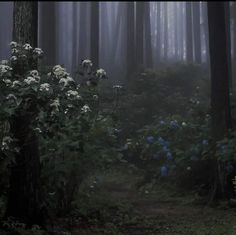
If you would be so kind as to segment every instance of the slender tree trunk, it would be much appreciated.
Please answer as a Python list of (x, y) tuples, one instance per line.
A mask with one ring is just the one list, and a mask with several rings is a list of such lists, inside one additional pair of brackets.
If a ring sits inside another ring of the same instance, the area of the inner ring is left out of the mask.
[(73, 48), (72, 53), (72, 73), (74, 77), (75, 75), (75, 73), (78, 67), (78, 55), (77, 51), (78, 45), (78, 40), (79, 42), (77, 35), (79, 25), (78, 22), (77, 12), (78, 2), (73, 2), (73, 14), (72, 12), (73, 28), (72, 38), (73, 42), (72, 47)]
[(99, 64), (99, 2), (97, 1), (93, 2), (91, 2), (91, 13), (90, 17), (91, 17), (90, 28), (91, 32), (90, 30), (90, 52), (92, 63), (93, 61), (94, 68), (98, 68)]
[(193, 63), (193, 46), (192, 29), (192, 2), (186, 2), (186, 54), (187, 52), (186, 57), (188, 63)]
[(201, 64), (201, 41), (200, 24), (200, 2), (194, 2), (192, 3), (193, 17), (193, 25), (194, 43), (194, 47), (195, 61), (197, 64)]
[(146, 63), (148, 68), (152, 68), (153, 66), (152, 48), (151, 28), (150, 11), (150, 2), (145, 2), (145, 18), (144, 16), (145, 24), (145, 35), (146, 55)]
[[(40, 192), (40, 161), (38, 145), (38, 140), (31, 127), (31, 117), (28, 115), (24, 115), (19, 111), (15, 117), (11, 121), (11, 130), (14, 136), (18, 141), (18, 146), (20, 150), (15, 156), (15, 163), (11, 166), (10, 187), (9, 185), (8, 199), (6, 212), (6, 216), (12, 216), (25, 223), (30, 224), (38, 223), (39, 225), (42, 221), (42, 218), (39, 207), (41, 203)], [(38, 2), (14, 2), (13, 29), (13, 40), (20, 43), (30, 43), (33, 47), (37, 47), (37, 36), (38, 6)], [(31, 111), (35, 110), (35, 104), (32, 104)], [(14, 71), (17, 73), (21, 76), (21, 71)]]
[(204, 33), (205, 42), (206, 58), (206, 64), (209, 65), (209, 40), (208, 19), (207, 7), (207, 3), (206, 2), (202, 2), (203, 19)]
[(144, 2), (136, 2), (136, 68), (139, 68), (143, 66), (144, 62), (144, 5), (145, 7)]
[(168, 53), (169, 45), (168, 40), (169, 42), (168, 37), (168, 17), (167, 6), (168, 2), (163, 2), (164, 6), (163, 12), (164, 16), (164, 60), (167, 61), (168, 59)]
[(135, 36), (134, 32), (135, 28), (134, 19), (134, 2), (127, 2), (127, 73), (128, 77), (134, 70), (135, 64)]
[[(231, 61), (229, 60), (230, 50), (230, 44), (228, 44), (229, 36), (229, 32), (228, 27), (229, 21), (227, 20), (228, 14), (228, 7), (229, 2), (207, 2), (208, 10), (209, 39), (210, 58), (211, 76), (211, 101), (212, 123), (212, 137), (215, 143), (223, 138), (227, 134), (228, 130), (232, 128), (232, 124), (230, 103), (229, 88), (231, 72)], [(214, 185), (212, 197), (211, 199), (219, 197), (226, 197), (225, 187), (224, 174), (222, 170), (222, 163), (215, 159), (213, 162), (215, 168)]]
[(156, 38), (157, 42), (156, 40), (157, 52), (157, 66), (160, 62), (161, 56), (161, 7), (160, 2), (156, 2), (157, 12), (157, 40)]

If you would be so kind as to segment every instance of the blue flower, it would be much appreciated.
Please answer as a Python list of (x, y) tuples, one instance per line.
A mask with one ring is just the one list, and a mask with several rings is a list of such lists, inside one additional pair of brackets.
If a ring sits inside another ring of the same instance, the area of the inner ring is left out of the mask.
[(160, 170), (160, 174), (163, 178), (164, 177), (168, 176), (168, 169), (164, 164), (163, 166), (161, 166)]
[(171, 160), (169, 161), (173, 160), (173, 156), (171, 152), (167, 152), (167, 156), (166, 154), (167, 160)]
[(225, 144), (221, 145), (220, 148), (221, 154), (226, 154), (227, 152), (228, 146)]
[(165, 142), (165, 141), (162, 137), (158, 137), (158, 141), (160, 144), (164, 144)]
[(175, 120), (170, 122), (170, 126), (174, 128), (178, 128), (179, 126), (177, 121)]
[(204, 139), (202, 142), (203, 145), (208, 145), (208, 140)]
[(165, 152), (168, 152), (169, 150), (167, 146), (163, 146), (162, 150)]
[(147, 136), (147, 138), (146, 139), (148, 143), (153, 143), (154, 141), (154, 137), (152, 136)]

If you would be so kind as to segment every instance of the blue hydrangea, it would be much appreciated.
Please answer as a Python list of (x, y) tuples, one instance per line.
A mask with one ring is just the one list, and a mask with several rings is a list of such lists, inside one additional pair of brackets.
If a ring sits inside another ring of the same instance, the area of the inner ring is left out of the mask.
[(162, 150), (165, 152), (168, 152), (169, 150), (167, 146), (163, 146)]
[(164, 144), (165, 142), (165, 141), (162, 137), (158, 137), (158, 141), (160, 144)]
[(158, 123), (160, 123), (160, 125), (165, 125), (165, 121), (162, 120)]
[(160, 174), (163, 178), (164, 177), (168, 176), (168, 170), (167, 166), (163, 165), (164, 166), (161, 166), (160, 170)]
[(203, 145), (208, 145), (208, 140), (204, 139), (202, 142)]
[(177, 121), (175, 120), (170, 122), (170, 126), (176, 129), (177, 127), (178, 129), (179, 125)]
[(225, 144), (221, 145), (220, 148), (221, 154), (226, 154), (228, 149), (228, 146)]
[(146, 140), (147, 140), (148, 143), (153, 143), (155, 139), (154, 138), (153, 136), (147, 136)]
[(167, 152), (167, 156), (166, 154), (167, 160), (171, 160), (169, 161), (173, 160), (173, 156), (171, 152)]

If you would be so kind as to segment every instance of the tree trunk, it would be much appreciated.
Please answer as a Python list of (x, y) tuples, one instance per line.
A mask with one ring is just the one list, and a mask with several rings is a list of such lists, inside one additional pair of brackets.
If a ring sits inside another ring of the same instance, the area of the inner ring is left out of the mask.
[[(29, 115), (22, 116), (20, 110), (11, 121), (11, 130), (14, 136), (18, 141), (19, 153), (15, 154), (15, 161), (11, 168), (11, 173), (9, 185), (8, 198), (6, 213), (6, 217), (12, 216), (25, 223), (30, 224), (39, 224), (42, 222), (42, 218), (39, 206), (41, 205), (40, 190), (40, 161), (38, 145), (38, 140), (30, 126), (31, 124), (31, 116)], [(37, 46), (37, 36), (38, 6), (38, 2), (14, 2), (13, 29), (13, 40), (22, 44), (29, 43), (33, 46)], [(35, 104), (30, 109), (32, 112), (35, 108)], [(14, 71), (20, 74), (22, 71)]]
[(204, 34), (205, 42), (206, 58), (206, 64), (209, 65), (209, 38), (208, 22), (207, 4), (206, 2), (202, 2), (202, 5), (203, 19)]
[(193, 46), (192, 29), (192, 3), (190, 2), (186, 2), (186, 58), (188, 63), (193, 63)]
[(99, 2), (95, 1), (90, 3), (91, 5), (91, 10), (90, 21), (91, 19), (90, 26), (90, 54), (92, 62), (93, 62), (94, 68), (98, 68), (99, 64)]
[(153, 66), (152, 49), (152, 44), (151, 31), (150, 8), (150, 2), (145, 2), (145, 13), (144, 11), (145, 17), (144, 16), (145, 24), (145, 41), (146, 49), (145, 47), (146, 57), (146, 64), (148, 68), (152, 68)]
[(200, 2), (194, 2), (192, 3), (193, 17), (193, 25), (194, 43), (194, 47), (195, 61), (197, 64), (201, 64), (201, 41), (200, 24)]
[[(231, 61), (229, 60), (230, 50), (230, 44), (228, 44), (229, 36), (228, 23), (227, 16), (228, 2), (207, 2), (208, 10), (208, 15), (209, 37), (210, 60), (211, 74), (211, 102), (212, 124), (211, 131), (212, 129), (212, 137), (215, 143), (223, 138), (227, 134), (228, 130), (232, 128), (232, 124), (230, 103), (229, 88), (231, 72)], [(215, 171), (213, 195), (211, 199), (219, 197), (226, 197), (225, 190), (224, 174), (222, 170), (222, 166), (221, 162), (215, 159), (214, 162)]]
[(160, 2), (156, 2), (157, 12), (157, 40), (156, 38), (157, 54), (156, 56), (157, 60), (157, 66), (160, 62), (161, 54), (161, 34), (160, 36), (161, 32), (161, 7)]
[(144, 25), (144, 2), (136, 2), (136, 68), (138, 69), (142, 67), (144, 63)]
[(162, 7), (164, 7), (163, 11), (164, 17), (164, 60), (167, 61), (168, 59), (168, 53), (169, 45), (168, 40), (169, 42), (168, 37), (168, 15), (167, 6), (168, 2), (163, 2), (164, 6)]
[(134, 70), (135, 64), (135, 40), (134, 31), (135, 27), (134, 22), (134, 2), (127, 2), (127, 73), (128, 77)]

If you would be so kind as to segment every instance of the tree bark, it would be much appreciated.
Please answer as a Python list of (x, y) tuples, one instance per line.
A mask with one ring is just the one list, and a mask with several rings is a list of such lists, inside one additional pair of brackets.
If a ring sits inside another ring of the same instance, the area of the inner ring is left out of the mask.
[[(232, 127), (232, 123), (230, 103), (229, 88), (231, 73), (231, 61), (229, 60), (230, 50), (230, 44), (228, 44), (229, 37), (229, 33), (228, 27), (229, 21), (227, 20), (228, 12), (229, 2), (207, 2), (208, 14), (209, 38), (210, 59), (211, 75), (211, 105), (212, 125), (211, 130), (214, 143), (224, 138), (224, 137)], [(213, 195), (212, 198), (222, 197), (226, 197), (225, 190), (224, 174), (222, 170), (222, 165), (220, 161), (215, 159), (213, 163), (215, 168), (214, 185)]]
[(136, 2), (136, 68), (138, 69), (142, 67), (144, 63), (144, 5), (145, 7), (144, 2)]
[(134, 12), (134, 2), (127, 2), (127, 74), (128, 76), (133, 73), (135, 65), (135, 33)]
[(195, 61), (197, 64), (201, 64), (201, 41), (200, 24), (200, 2), (194, 2), (192, 3), (193, 17), (193, 27), (194, 43), (194, 47)]
[(145, 10), (144, 14), (145, 14), (144, 18), (145, 22), (145, 39), (146, 51), (145, 49), (146, 55), (146, 64), (148, 68), (152, 68), (153, 66), (152, 48), (151, 28), (150, 11), (150, 2), (145, 2)]
[[(40, 190), (40, 161), (38, 145), (38, 140), (31, 127), (31, 115), (22, 115), (21, 111), (19, 110), (15, 117), (11, 121), (11, 131), (13, 135), (18, 141), (19, 152), (15, 154), (15, 161), (11, 167), (11, 171), (6, 212), (7, 217), (11, 216), (16, 218), (22, 222), (29, 224), (41, 224), (42, 218), (39, 207), (41, 203)], [(37, 47), (37, 32), (38, 10), (38, 2), (14, 2), (13, 29), (13, 40), (21, 44), (30, 43), (33, 47)], [(34, 110), (36, 105), (32, 104), (30, 111)], [(13, 71), (20, 75), (22, 71)]]
[(90, 26), (90, 54), (92, 62), (93, 62), (94, 68), (98, 68), (99, 64), (99, 2), (97, 1), (89, 3), (91, 4), (91, 10), (90, 21), (91, 19)]
[(190, 2), (186, 2), (186, 54), (187, 52), (186, 57), (188, 63), (193, 63), (193, 46), (192, 29), (192, 3)]

